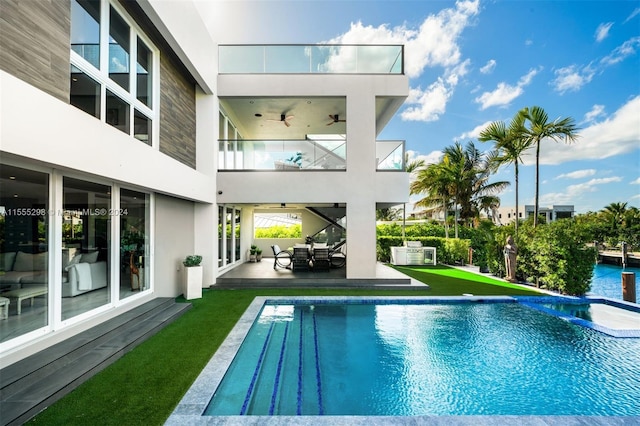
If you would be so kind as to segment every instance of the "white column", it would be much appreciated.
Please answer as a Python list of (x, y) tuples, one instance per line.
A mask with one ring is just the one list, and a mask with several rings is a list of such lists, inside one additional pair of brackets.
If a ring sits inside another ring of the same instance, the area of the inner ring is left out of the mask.
[[(347, 97), (347, 173), (346, 185), (349, 189), (347, 203), (347, 278), (375, 278), (376, 262), (376, 218), (375, 211), (376, 205), (374, 184), (376, 171), (375, 126), (375, 96), (367, 91), (356, 88)], [(362, 250), (351, 250), (350, 247), (362, 247)]]
[[(215, 160), (218, 130), (218, 114), (216, 96), (204, 94), (198, 86), (196, 92), (196, 169), (201, 172), (211, 177), (211, 191), (216, 191), (215, 178), (216, 164)], [(215, 283), (218, 268), (217, 237), (217, 229), (218, 213), (216, 204), (195, 203), (194, 210), (194, 253), (203, 256), (203, 288)]]

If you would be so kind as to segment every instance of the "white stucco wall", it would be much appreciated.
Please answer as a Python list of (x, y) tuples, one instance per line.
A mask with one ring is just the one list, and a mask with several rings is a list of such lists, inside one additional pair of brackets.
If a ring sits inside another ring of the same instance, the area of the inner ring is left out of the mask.
[(63, 169), (75, 170), (142, 187), (153, 191), (205, 202), (215, 202), (215, 195), (211, 188), (215, 187), (215, 178), (190, 168), (149, 146), (87, 114), (74, 106), (63, 102), (0, 70), (0, 143), (2, 152), (31, 159)]

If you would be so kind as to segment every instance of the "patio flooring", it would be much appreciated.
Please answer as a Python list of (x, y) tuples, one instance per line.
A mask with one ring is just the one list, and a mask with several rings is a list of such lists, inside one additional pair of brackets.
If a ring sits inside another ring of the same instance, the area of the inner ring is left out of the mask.
[(273, 258), (263, 258), (261, 262), (247, 262), (239, 265), (219, 276), (212, 288), (237, 288), (258, 287), (271, 288), (294, 287), (331, 287), (335, 288), (354, 287), (402, 289), (423, 289), (428, 286), (401, 273), (385, 264), (377, 263), (375, 278), (346, 278), (346, 267), (340, 268), (333, 268), (328, 271), (297, 271), (281, 268), (273, 269)]

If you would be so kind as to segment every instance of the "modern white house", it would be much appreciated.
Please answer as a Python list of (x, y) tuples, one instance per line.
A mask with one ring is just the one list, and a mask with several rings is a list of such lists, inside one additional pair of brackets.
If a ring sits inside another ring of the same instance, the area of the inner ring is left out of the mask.
[[(574, 205), (553, 205), (545, 207), (541, 206), (539, 208), (539, 214), (544, 216), (546, 222), (551, 222), (560, 219), (573, 217), (575, 213)], [(497, 209), (493, 218), (494, 223), (501, 225), (505, 225), (514, 222), (516, 217), (516, 213), (514, 205), (510, 207), (506, 206)], [(534, 215), (534, 205), (525, 205), (523, 206), (519, 206), (517, 216), (519, 220), (524, 220)]]
[[(408, 96), (408, 80), (403, 71), (403, 46), (311, 45), (229, 45), (223, 34), (241, 30), (232, 18), (213, 35), (203, 20), (196, 0), (166, 1), (71, 0), (61, 1), (1, 0), (0, 13), (0, 364), (5, 366), (159, 297), (175, 297), (182, 293), (183, 258), (191, 254), (203, 255), (203, 287), (214, 286), (219, 276), (248, 261), (248, 248), (255, 243), (267, 254), (274, 242), (285, 248), (304, 241), (307, 234), (329, 244), (346, 241), (349, 256), (344, 270), (345, 280), (376, 279), (376, 209), (408, 202), (409, 175), (404, 171), (404, 141), (377, 141), (377, 137)], [(286, 213), (302, 223), (301, 237), (280, 241), (254, 239), (254, 224), (261, 213)]]

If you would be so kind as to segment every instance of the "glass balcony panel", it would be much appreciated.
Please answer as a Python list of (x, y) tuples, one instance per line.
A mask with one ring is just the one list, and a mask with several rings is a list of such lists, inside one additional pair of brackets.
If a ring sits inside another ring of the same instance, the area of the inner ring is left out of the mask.
[(357, 46), (356, 58), (355, 61), (358, 73), (369, 73), (392, 74), (399, 73), (394, 71), (399, 63), (401, 63), (401, 58), (402, 46)]
[(404, 157), (404, 141), (376, 141), (377, 170), (394, 170), (403, 171), (405, 170)]
[(342, 140), (220, 140), (219, 145), (219, 170), (231, 170), (236, 169), (247, 170), (346, 170), (346, 142)]
[(307, 52), (306, 46), (265, 46), (265, 68), (264, 72), (273, 74), (284, 73), (308, 73), (310, 68), (310, 59)]
[(264, 46), (258, 46), (247, 45), (243, 46), (219, 46), (219, 73), (264, 73)]
[(328, 73), (371, 74), (403, 74), (403, 46), (396, 45), (223, 45), (219, 49), (219, 73), (226, 73)]

